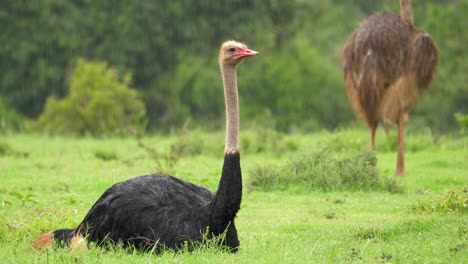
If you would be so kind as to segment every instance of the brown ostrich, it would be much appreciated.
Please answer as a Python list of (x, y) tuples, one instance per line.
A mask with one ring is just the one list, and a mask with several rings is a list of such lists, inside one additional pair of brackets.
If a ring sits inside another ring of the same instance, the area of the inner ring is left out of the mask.
[(342, 57), (348, 96), (357, 115), (363, 118), (367, 121), (370, 131), (371, 150), (375, 150), (375, 133), (380, 117), (386, 129), (395, 121), (398, 126), (398, 143), (396, 175), (401, 176), (405, 175), (404, 154), (404, 126), (407, 121), (409, 112), (414, 105), (419, 94), (428, 88), (434, 76), (438, 61), (438, 50), (429, 34), (415, 27), (413, 20), (413, 14), (410, 0), (400, 0), (400, 15), (388, 11), (378, 12), (365, 19), (349, 38), (344, 47)]

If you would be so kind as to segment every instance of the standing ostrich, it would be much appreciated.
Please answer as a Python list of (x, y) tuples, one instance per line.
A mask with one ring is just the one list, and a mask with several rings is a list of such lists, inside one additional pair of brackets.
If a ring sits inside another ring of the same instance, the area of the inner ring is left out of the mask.
[(408, 113), (414, 105), (419, 94), (428, 88), (434, 76), (438, 61), (438, 53), (437, 48), (429, 34), (416, 28), (413, 22), (413, 14), (410, 0), (400, 0), (400, 16), (394, 13), (385, 11), (376, 13), (365, 19), (349, 38), (344, 47), (342, 56), (348, 96), (357, 115), (364, 118), (367, 122), (370, 130), (371, 149), (375, 151), (375, 133), (380, 117), (387, 129), (395, 120), (398, 127), (398, 143), (396, 175), (401, 176), (405, 175), (404, 156), (404, 126), (408, 118)]
[(239, 244), (234, 218), (240, 207), (242, 192), (242, 183), (238, 137), (239, 129), (238, 91), (236, 77), (236, 66), (247, 57), (257, 55), (258, 52), (248, 49), (246, 45), (235, 41), (226, 41), (220, 46), (219, 61), (223, 81), (226, 111), (226, 135), (224, 163), (218, 189), (214, 195), (207, 189), (171, 176), (161, 175), (149, 175), (137, 177), (112, 186), (103, 193), (76, 229), (61, 229), (44, 234), (31, 244), (36, 250), (43, 250), (55, 241), (62, 246), (69, 246), (71, 250), (81, 246), (85, 247), (84, 238), (91, 242), (96, 242), (98, 246), (105, 246), (107, 240), (113, 243), (122, 242), (125, 247), (129, 246), (145, 250), (169, 248), (177, 250), (187, 242), (202, 241), (204, 234), (211, 238), (225, 234), (225, 239), (220, 241), (233, 252), (237, 251)]

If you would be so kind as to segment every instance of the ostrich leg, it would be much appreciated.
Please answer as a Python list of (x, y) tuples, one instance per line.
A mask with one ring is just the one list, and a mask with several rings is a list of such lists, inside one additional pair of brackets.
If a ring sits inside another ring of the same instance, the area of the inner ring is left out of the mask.
[(398, 138), (397, 155), (396, 176), (403, 176), (405, 175), (404, 154), (404, 127), (406, 122), (408, 118), (408, 114), (407, 113), (403, 113), (401, 114), (400, 114), (397, 121), (398, 125)]
[(370, 146), (372, 151), (375, 151), (375, 134), (377, 126), (377, 123), (373, 124), (371, 124), (369, 125), (370, 133)]

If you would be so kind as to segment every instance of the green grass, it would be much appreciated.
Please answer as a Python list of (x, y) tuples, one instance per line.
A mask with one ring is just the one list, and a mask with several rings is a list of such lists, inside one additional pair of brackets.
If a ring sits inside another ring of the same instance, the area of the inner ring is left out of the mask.
[[(236, 223), (241, 243), (241, 250), (234, 255), (209, 247), (201, 247), (193, 252), (168, 252), (158, 255), (117, 249), (108, 251), (97, 248), (71, 253), (64, 249), (52, 250), (43, 254), (31, 252), (28, 247), (30, 242), (42, 233), (59, 228), (76, 226), (103, 191), (112, 184), (136, 176), (163, 170), (186, 180), (205, 186), (214, 191), (217, 186), (222, 165), (223, 133), (204, 134), (198, 131), (186, 133), (181, 144), (181, 136), (154, 136), (141, 139), (144, 147), (134, 139), (78, 139), (21, 135), (6, 135), (0, 141), (3, 151), (0, 159), (0, 263), (9, 263), (387, 263), (468, 263), (468, 219), (466, 193), (463, 188), (468, 186), (468, 138), (448, 136), (434, 138), (430, 133), (408, 134), (406, 160), (407, 176), (396, 180), (405, 190), (394, 193), (379, 189), (328, 191), (303, 187), (300, 182), (287, 188), (271, 189), (245, 188), (242, 204)], [(368, 144), (366, 131), (346, 130), (334, 133), (323, 132), (309, 135), (286, 135), (270, 134), (276, 138), (265, 139), (266, 144), (278, 144), (280, 151), (271, 146), (261, 147), (262, 133), (251, 131), (241, 135), (243, 147), (241, 160), (246, 188), (256, 168), (261, 165), (278, 165), (307, 150), (316, 150), (333, 144), (336, 150), (364, 151)], [(379, 176), (393, 178), (395, 166), (394, 136), (379, 131), (377, 138), (377, 168)], [(183, 151), (174, 152), (174, 146), (184, 147)]]

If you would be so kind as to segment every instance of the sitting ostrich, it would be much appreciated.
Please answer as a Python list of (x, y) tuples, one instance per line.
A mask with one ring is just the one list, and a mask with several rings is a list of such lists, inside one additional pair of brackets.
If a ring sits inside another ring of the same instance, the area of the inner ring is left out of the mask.
[(428, 88), (434, 76), (438, 61), (438, 50), (429, 34), (416, 28), (413, 22), (413, 14), (410, 0), (400, 0), (400, 16), (394, 13), (385, 11), (376, 13), (365, 19), (349, 38), (344, 47), (342, 57), (348, 96), (357, 115), (366, 120), (370, 130), (371, 149), (375, 151), (375, 133), (380, 117), (387, 129), (395, 120), (398, 127), (398, 143), (396, 175), (401, 176), (405, 175), (404, 156), (404, 126), (407, 121), (409, 112), (414, 105), (419, 94)]
[(58, 245), (67, 246), (72, 250), (78, 247), (86, 247), (85, 239), (89, 242), (96, 242), (98, 246), (106, 246), (108, 240), (113, 243), (121, 242), (124, 247), (131, 246), (139, 249), (146, 250), (170, 248), (178, 250), (187, 242), (202, 241), (204, 235), (213, 238), (225, 234), (225, 238), (221, 240), (223, 245), (227, 246), (232, 253), (238, 250), (239, 242), (234, 221), (236, 214), (240, 208), (242, 192), (242, 183), (238, 137), (239, 127), (238, 92), (236, 78), (236, 66), (246, 58), (258, 54), (258, 52), (248, 49), (246, 45), (235, 41), (225, 41), (220, 48), (219, 61), (224, 89), (226, 113), (226, 137), (224, 159), (224, 163), (218, 189), (214, 195), (207, 189), (171, 176), (161, 175), (149, 175), (137, 177), (114, 185), (107, 189), (97, 201), (76, 229), (61, 229), (44, 234), (31, 244), (36, 250), (43, 250), (55, 241)]

